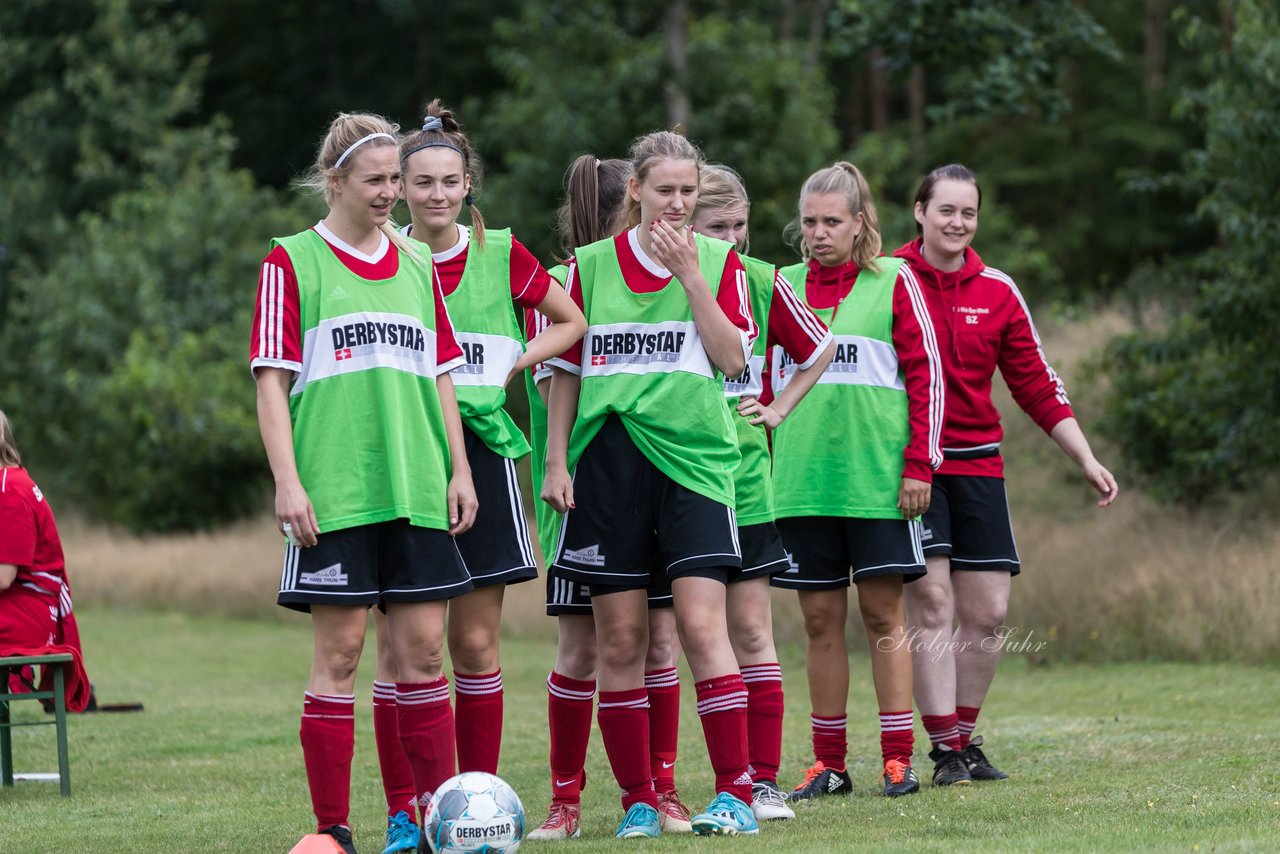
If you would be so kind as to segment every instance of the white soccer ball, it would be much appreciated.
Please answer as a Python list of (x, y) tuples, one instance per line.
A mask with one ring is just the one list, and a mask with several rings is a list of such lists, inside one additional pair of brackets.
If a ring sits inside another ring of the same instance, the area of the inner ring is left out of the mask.
[(444, 852), (472, 852), (488, 854), (505, 854), (518, 850), (525, 828), (524, 810), (516, 792), (502, 779), (484, 772), (464, 772), (444, 782), (431, 797), (423, 822), (422, 841), (426, 850), (440, 854)]

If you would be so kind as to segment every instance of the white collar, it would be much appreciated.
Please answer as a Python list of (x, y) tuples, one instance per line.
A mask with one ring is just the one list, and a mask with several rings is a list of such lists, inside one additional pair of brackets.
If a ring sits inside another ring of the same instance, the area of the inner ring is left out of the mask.
[(672, 278), (673, 274), (648, 256), (641, 247), (638, 239), (639, 225), (628, 231), (628, 238), (629, 244), (637, 259), (645, 269), (656, 277), (664, 279)]
[(372, 264), (377, 263), (384, 258), (391, 243), (386, 234), (379, 230), (380, 243), (377, 249), (371, 254), (366, 254), (351, 246), (337, 236), (321, 221), (316, 224), (315, 229), (326, 242), (362, 261)]
[(451, 248), (439, 253), (432, 253), (432, 257), (433, 263), (443, 263), (453, 259), (466, 250), (469, 244), (470, 228), (460, 223), (455, 223), (458, 234), (458, 240)]

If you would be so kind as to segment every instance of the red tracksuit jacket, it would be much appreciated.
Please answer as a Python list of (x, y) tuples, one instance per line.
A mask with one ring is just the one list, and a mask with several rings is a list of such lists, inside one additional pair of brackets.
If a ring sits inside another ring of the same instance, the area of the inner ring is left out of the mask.
[(962, 269), (947, 274), (932, 267), (922, 256), (920, 238), (898, 249), (893, 255), (905, 259), (924, 293), (941, 354), (945, 378), (945, 417), (942, 435), (944, 461), (937, 473), (1003, 477), (1003, 458), (998, 454), (1002, 433), (999, 414), (991, 398), (992, 379), (997, 367), (1018, 404), (1046, 433), (1073, 413), (1061, 379), (1048, 363), (1027, 306), (1014, 281), (1002, 271), (987, 267), (972, 248), (967, 249)]

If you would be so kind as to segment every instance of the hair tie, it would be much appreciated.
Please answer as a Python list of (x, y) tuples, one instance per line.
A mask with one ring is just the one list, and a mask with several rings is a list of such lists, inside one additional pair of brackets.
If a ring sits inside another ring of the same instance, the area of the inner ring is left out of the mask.
[(602, 162), (599, 158), (595, 159), (595, 168), (598, 169), (602, 166)]
[(425, 116), (421, 130), (424, 131), (436, 131), (443, 132), (443, 123), (440, 117), (436, 116)]
[(333, 167), (335, 170), (340, 168), (349, 155), (357, 148), (363, 144), (371, 140), (382, 137), (390, 140), (394, 143), (395, 139), (392, 135), (384, 132), (375, 132), (362, 137), (347, 148), (338, 159)]
[(474, 201), (472, 195), (469, 191), (465, 196), (463, 201), (466, 206), (472, 206)]

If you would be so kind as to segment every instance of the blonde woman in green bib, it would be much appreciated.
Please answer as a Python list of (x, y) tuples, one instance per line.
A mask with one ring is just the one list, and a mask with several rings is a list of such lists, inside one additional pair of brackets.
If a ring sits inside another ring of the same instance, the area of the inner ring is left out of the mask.
[(429, 793), (454, 773), (453, 713), (441, 668), (447, 600), (474, 588), (453, 540), (475, 521), (476, 501), (450, 372), (464, 362), (428, 260), (392, 228), (389, 217), (401, 189), (397, 127), (375, 115), (342, 113), (331, 123), (303, 185), (321, 194), (329, 207), (325, 218), (304, 232), (273, 240), (260, 272), (251, 350), (260, 430), (276, 485), (275, 512), (286, 541), (278, 603), (311, 614), (315, 650), (301, 718), (300, 737), (317, 828), (348, 854), (355, 852), (348, 816), (354, 733), (354, 678), (363, 647), (369, 608), (376, 603), (386, 609), (398, 679), (394, 687), (399, 742), (407, 759), (415, 792)]
[[(729, 583), (727, 598), (731, 642), (748, 692), (747, 718), (753, 813), (759, 821), (795, 818), (776, 782), (781, 756), (783, 705), (782, 674), (773, 640), (769, 578), (790, 568), (774, 519), (770, 453), (766, 431), (776, 429), (814, 385), (835, 353), (828, 328), (801, 301), (773, 264), (743, 255), (754, 322), (759, 330), (746, 371), (737, 377), (726, 378), (725, 389), (742, 457), (734, 473), (735, 507), (744, 571)], [(727, 166), (707, 165), (701, 170), (698, 203), (691, 223), (695, 232), (731, 241), (741, 254), (747, 251), (750, 203), (740, 176)], [(795, 377), (782, 395), (768, 406), (760, 402), (767, 347), (779, 346), (799, 366)]]
[[(932, 471), (939, 465), (944, 383), (932, 329), (920, 289), (900, 260), (882, 257), (878, 216), (864, 177), (851, 163), (839, 162), (810, 176), (801, 189), (797, 230), (804, 262), (780, 271), (835, 336), (835, 355), (801, 407), (775, 431), (773, 476), (778, 527), (792, 559), (792, 570), (773, 577), (773, 586), (797, 590), (805, 622), (815, 762), (792, 794), (793, 801), (853, 791), (846, 765), (848, 663), (845, 634), (849, 586), (856, 583), (860, 610), (868, 639), (879, 712), (884, 794), (894, 797), (919, 791), (912, 765), (912, 662), (904, 637), (903, 583), (924, 575), (918, 518), (928, 507)], [(785, 353), (771, 352), (770, 379), (774, 395), (784, 392), (797, 367)]]

